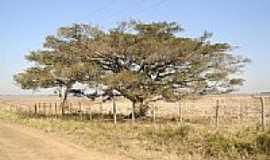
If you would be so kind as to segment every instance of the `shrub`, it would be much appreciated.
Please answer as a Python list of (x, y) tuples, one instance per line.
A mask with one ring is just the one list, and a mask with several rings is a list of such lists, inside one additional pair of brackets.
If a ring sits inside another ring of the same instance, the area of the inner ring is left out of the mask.
[(239, 138), (232, 137), (234, 138), (232, 138), (224, 136), (224, 134), (216, 133), (218, 134), (210, 135), (207, 137), (206, 152), (205, 156), (218, 157), (227, 156), (233, 158), (231, 157), (240, 156), (245, 156), (252, 155), (256, 153), (255, 146), (252, 140), (253, 139), (245, 139), (245, 137)]
[(207, 138), (206, 155), (211, 156), (217, 157), (218, 156), (222, 153), (227, 152), (229, 152), (233, 147), (231, 140), (227, 138), (222, 135), (218, 134), (214, 134), (216, 135), (209, 135)]
[(143, 133), (146, 138), (150, 140), (152, 140), (160, 144), (169, 143), (173, 141), (176, 143), (180, 142), (187, 137), (192, 129), (190, 126), (186, 125), (182, 125), (177, 127), (167, 126), (163, 128), (157, 128), (159, 129), (151, 128), (147, 130), (147, 131)]
[(260, 152), (267, 154), (269, 154), (270, 156), (270, 134), (268, 133), (263, 133), (265, 134), (261, 134), (257, 136), (256, 140), (256, 144), (257, 148), (259, 151)]

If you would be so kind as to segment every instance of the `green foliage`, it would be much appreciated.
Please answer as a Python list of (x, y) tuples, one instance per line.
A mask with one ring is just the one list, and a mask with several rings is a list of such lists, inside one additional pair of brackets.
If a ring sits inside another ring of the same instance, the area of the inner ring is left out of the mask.
[(207, 145), (208, 149), (206, 154), (210, 156), (215, 156), (215, 157), (217, 156), (221, 153), (227, 152), (231, 152), (233, 150), (234, 144), (233, 145), (232, 140), (227, 138), (222, 135), (218, 134), (214, 135), (210, 135), (207, 140)]
[(257, 148), (258, 148), (260, 152), (265, 153), (270, 155), (270, 133), (265, 133), (263, 134), (262, 134), (258, 136), (257, 135), (256, 142)]
[(161, 144), (172, 143), (173, 140), (176, 143), (178, 143), (182, 141), (186, 138), (187, 138), (191, 131), (193, 131), (193, 127), (192, 129), (191, 126), (186, 125), (182, 125), (182, 126), (177, 127), (167, 126), (169, 127), (154, 129), (152, 128), (146, 131), (143, 136), (145, 136), (149, 139), (151, 139), (158, 143), (159, 145)]
[(192, 38), (179, 36), (183, 29), (181, 26), (174, 22), (160, 22), (146, 23), (134, 21), (124, 22), (108, 31), (99, 29), (98, 27), (82, 24), (75, 24), (70, 27), (61, 27), (56, 36), (47, 36), (44, 47), (39, 50), (31, 52), (26, 58), (29, 62), (34, 62), (35, 74), (32, 67), (17, 75), (15, 79), (23, 88), (28, 89), (44, 88), (64, 86), (69, 90), (77, 82), (102, 87), (111, 92), (116, 91), (134, 103), (146, 104), (157, 97), (169, 100), (175, 101), (189, 95), (200, 95), (214, 93), (225, 93), (233, 91), (237, 85), (243, 85), (243, 79), (235, 77), (241, 71), (249, 59), (232, 54), (232, 48), (230, 44), (226, 43), (214, 43), (210, 41), (211, 34), (206, 32), (201, 36), (197, 38)]
[(55, 86), (58, 85), (58, 82), (53, 78), (48, 69), (45, 69), (36, 67), (32, 67), (28, 69), (23, 73), (20, 73), (15, 76), (14, 77), (14, 78), (18, 84), (19, 83), (23, 89), (29, 89), (46, 88), (50, 88)]
[(78, 54), (82, 51), (81, 41), (91, 37), (90, 28), (86, 25), (74, 25), (71, 27), (63, 27), (58, 30), (58, 34), (55, 36), (47, 36), (46, 40), (44, 43), (44, 47), (38, 50), (30, 52), (30, 53), (24, 57), (30, 62), (32, 62), (34, 66), (28, 68), (23, 72), (19, 73), (14, 76), (14, 80), (24, 89), (52, 88), (57, 87), (58, 91), (62, 92), (62, 88), (64, 92), (59, 95), (64, 95), (63, 102), (65, 102), (69, 91), (73, 86), (77, 82), (85, 82), (89, 83), (96, 78), (98, 68), (96, 64), (90, 63), (83, 63), (84, 57)]
[[(104, 31), (99, 38), (92, 41), (88, 44), (88, 48), (94, 48), (91, 52), (87, 52), (88, 59), (97, 63), (104, 71), (104, 76), (106, 81), (99, 83), (104, 83), (110, 88), (115, 89), (134, 102), (141, 102), (153, 99), (153, 97), (160, 96), (168, 100), (176, 100), (181, 98), (186, 95), (197, 95), (213, 93), (225, 93), (233, 91), (235, 86), (243, 84), (243, 80), (238, 78), (231, 78), (236, 74), (242, 71), (242, 69), (249, 60), (245, 58), (231, 54), (232, 46), (226, 43), (212, 43), (208, 40), (212, 35), (206, 32), (200, 37), (195, 39), (177, 36), (183, 29), (175, 22), (169, 23), (165, 22), (151, 23), (145, 23), (132, 21), (130, 22), (124, 22), (115, 28), (112, 29), (108, 32)], [(108, 82), (107, 79), (115, 79)]]
[(229, 154), (229, 156), (233, 157), (235, 152), (240, 154), (240, 155), (248, 157), (249, 155), (253, 155), (257, 153), (266, 154), (270, 154), (270, 137), (269, 133), (255, 134), (251, 135), (253, 136), (248, 137), (246, 137), (250, 135), (247, 135), (248, 131), (246, 130), (247, 131), (243, 132), (241, 137), (227, 137), (220, 133), (218, 133), (214, 135), (209, 135), (207, 138), (206, 155), (212, 157), (221, 157), (227, 154)]

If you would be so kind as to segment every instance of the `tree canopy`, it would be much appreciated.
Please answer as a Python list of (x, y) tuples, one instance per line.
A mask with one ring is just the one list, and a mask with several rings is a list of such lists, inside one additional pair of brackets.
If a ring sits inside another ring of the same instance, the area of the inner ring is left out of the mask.
[(65, 103), (68, 94), (71, 89), (76, 82), (81, 82), (90, 81), (94, 76), (96, 70), (94, 64), (90, 63), (82, 63), (82, 58), (76, 54), (76, 43), (84, 38), (84, 36), (80, 35), (81, 31), (77, 30), (84, 25), (74, 25), (71, 31), (64, 28), (60, 28), (56, 36), (47, 36), (45, 43), (43, 44), (43, 48), (32, 52), (25, 56), (29, 62), (33, 62), (33, 66), (29, 67), (25, 71), (14, 76), (15, 81), (24, 89), (54, 88), (55, 87), (59, 88), (60, 91), (63, 96), (63, 103)]
[(197, 38), (184, 37), (180, 35), (184, 28), (176, 23), (160, 22), (146, 23), (135, 21), (131, 21), (122, 23), (116, 27), (109, 30), (103, 30), (95, 26), (80, 24), (75, 24), (69, 27), (64, 27), (60, 28), (57, 36), (48, 36), (41, 50), (35, 51), (26, 56), (27, 60), (37, 63), (36, 65), (15, 76), (15, 80), (25, 89), (46, 88), (65, 85), (69, 89), (76, 82), (89, 84), (90, 87), (97, 86), (109, 93), (115, 91), (126, 98), (130, 100), (135, 104), (139, 103), (140, 105), (159, 97), (163, 99), (173, 101), (178, 100), (188, 95), (218, 94), (232, 92), (236, 86), (242, 85), (244, 80), (237, 77), (242, 71), (249, 59), (232, 53), (233, 47), (227, 43), (215, 43), (210, 41), (212, 34), (206, 32), (201, 36)]
[(90, 50), (84, 54), (90, 62), (94, 62), (102, 69), (104, 73), (101, 77), (101, 83), (120, 92), (123, 95), (132, 101), (141, 102), (149, 98), (160, 96), (167, 99), (173, 99), (183, 95), (197, 95), (225, 93), (233, 91), (237, 85), (242, 85), (243, 79), (234, 77), (243, 70), (242, 69), (249, 60), (240, 56), (236, 56), (230, 52), (233, 50), (231, 45), (227, 43), (212, 43), (208, 40), (212, 35), (206, 32), (200, 38), (188, 38), (179, 36), (179, 32), (183, 30), (178, 24), (165, 22), (157, 23), (142, 23), (133, 21), (123, 23), (107, 32), (99, 30), (100, 36), (93, 41), (89, 41), (86, 45)]

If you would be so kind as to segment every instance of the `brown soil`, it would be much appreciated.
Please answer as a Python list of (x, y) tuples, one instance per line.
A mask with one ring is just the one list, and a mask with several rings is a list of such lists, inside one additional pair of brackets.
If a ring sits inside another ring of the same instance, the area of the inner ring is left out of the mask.
[(118, 155), (109, 155), (95, 151), (90, 151), (86, 150), (68, 142), (61, 138), (53, 136), (31, 128), (27, 128), (23, 126), (15, 124), (7, 124), (4, 122), (0, 122), (0, 160), (99, 160), (128, 159), (122, 157)]

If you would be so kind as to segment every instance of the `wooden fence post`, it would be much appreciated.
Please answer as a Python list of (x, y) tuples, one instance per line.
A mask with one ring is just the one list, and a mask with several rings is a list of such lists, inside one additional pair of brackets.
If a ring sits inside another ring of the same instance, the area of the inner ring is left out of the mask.
[(215, 120), (215, 127), (217, 128), (219, 124), (219, 110), (220, 106), (219, 101), (218, 99), (216, 102), (216, 107)]
[[(38, 103), (38, 108), (37, 113), (39, 112), (41, 112), (41, 103)], [(42, 113), (39, 113), (39, 115), (40, 114)]]
[(55, 102), (54, 107), (55, 113), (53, 114), (57, 115), (57, 102)]
[(102, 122), (104, 120), (103, 109), (103, 103), (101, 99), (100, 106), (99, 105), (100, 109), (100, 111)]
[(65, 110), (66, 102), (60, 104), (61, 108), (61, 116), (64, 116), (65, 114)]
[(135, 122), (135, 102), (132, 102), (132, 115), (131, 116), (133, 125)]
[(153, 121), (155, 124), (156, 120), (156, 104), (154, 104), (153, 107), (153, 112), (152, 110), (153, 116)]
[(70, 115), (72, 112), (73, 105), (72, 102), (69, 102), (68, 105), (68, 111)]
[(43, 106), (43, 112), (45, 116), (46, 114), (46, 103), (44, 101)]
[(239, 118), (238, 116), (239, 120), (240, 125), (243, 121), (243, 110), (241, 102), (239, 105)]
[(82, 107), (81, 102), (78, 102), (79, 108), (79, 113), (81, 122), (83, 120)]
[(90, 104), (89, 108), (89, 112), (90, 120), (92, 120), (93, 119), (92, 114), (92, 108)]
[(178, 110), (178, 118), (177, 118), (179, 122), (180, 120), (181, 125), (183, 121), (182, 110), (182, 106), (183, 104), (178, 101), (177, 100)]
[(37, 105), (35, 103), (34, 108), (34, 115), (37, 115)]
[(266, 126), (265, 121), (265, 115), (264, 108), (265, 104), (264, 97), (260, 97), (261, 107), (261, 123), (262, 131), (266, 130), (265, 129), (265, 124)]
[(113, 114), (114, 124), (117, 124), (117, 111), (115, 99), (116, 98), (112, 97), (113, 107)]
[(52, 113), (52, 105), (53, 104), (49, 103), (49, 115), (53, 114)]

